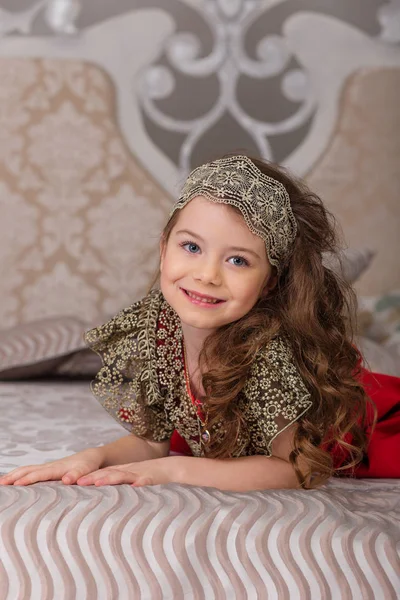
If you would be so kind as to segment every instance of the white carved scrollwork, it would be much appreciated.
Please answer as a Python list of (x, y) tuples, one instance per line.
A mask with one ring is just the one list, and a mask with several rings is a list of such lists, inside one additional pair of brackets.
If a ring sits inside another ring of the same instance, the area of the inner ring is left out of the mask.
[[(180, 149), (178, 168), (182, 175), (190, 171), (192, 155), (197, 144), (225, 114), (229, 114), (253, 140), (260, 154), (267, 158), (273, 159), (269, 138), (297, 129), (307, 122), (315, 109), (316, 103), (311, 84), (305, 71), (299, 68), (284, 72), (293, 57), (285, 39), (277, 35), (268, 35), (259, 41), (256, 50), (256, 59), (249, 57), (245, 50), (245, 38), (247, 31), (259, 12), (258, 3), (253, 0), (211, 0), (204, 3), (204, 15), (213, 34), (214, 43), (211, 52), (206, 56), (201, 56), (201, 42), (192, 32), (177, 32), (166, 42), (165, 55), (171, 67), (151, 65), (143, 76), (140, 89), (140, 99), (144, 112), (153, 123), (165, 130), (184, 134), (185, 138)], [(261, 80), (281, 75), (281, 92), (286, 99), (300, 105), (293, 114), (279, 121), (262, 121), (247, 113), (238, 101), (237, 88), (239, 79), (242, 75)], [(215, 76), (219, 83), (219, 93), (208, 112), (196, 118), (184, 120), (165, 114), (156, 101), (171, 94), (175, 86), (175, 72), (188, 77), (199, 78)]]
[(26, 35), (31, 33), (33, 24), (38, 14), (43, 10), (46, 23), (55, 33), (70, 35), (78, 32), (75, 23), (81, 9), (81, 5), (79, 0), (39, 0), (31, 7), (25, 11), (11, 12), (4, 9), (0, 9), (0, 36), (8, 34), (16, 31)]
[(65, 34), (73, 34), (77, 33), (75, 22), (81, 10), (81, 6), (79, 0), (52, 0), (47, 3), (45, 14), (46, 23), (50, 26), (53, 31)]
[[(27, 10), (11, 11), (0, 8), (0, 56), (67, 58), (95, 62), (108, 72), (115, 84), (120, 127), (131, 150), (171, 194), (176, 194), (177, 184), (206, 149), (215, 150), (214, 141), (228, 134), (230, 146), (255, 150), (266, 157), (272, 157), (300, 174), (307, 173), (326, 147), (337, 120), (343, 86), (349, 76), (365, 67), (398, 67), (400, 63), (400, 0), (372, 0), (365, 6), (365, 14), (356, 14), (352, 2), (344, 12), (336, 3), (321, 3), (319, 11), (314, 0), (297, 3), (292, 0), (138, 0), (124, 11), (119, 3), (92, 2), (79, 36), (59, 44), (41, 30), (44, 22), (57, 35), (70, 35), (75, 32), (79, 8), (84, 0), (31, 0)], [(197, 95), (191, 107), (191, 85)], [(371, 32), (374, 21), (378, 28)]]
[(400, 0), (392, 0), (389, 3), (384, 5), (378, 9), (377, 17), (381, 27), (381, 32), (380, 37), (384, 42), (395, 43), (400, 42)]

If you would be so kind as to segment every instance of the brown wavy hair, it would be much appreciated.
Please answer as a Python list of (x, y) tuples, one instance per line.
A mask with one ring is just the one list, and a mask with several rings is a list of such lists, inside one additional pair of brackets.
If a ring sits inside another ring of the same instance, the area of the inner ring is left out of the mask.
[[(316, 487), (341, 470), (350, 475), (353, 468), (362, 460), (367, 444), (366, 429), (369, 399), (359, 379), (361, 356), (352, 341), (355, 321), (356, 297), (350, 285), (340, 275), (323, 264), (324, 253), (338, 256), (340, 238), (335, 218), (324, 206), (320, 198), (283, 168), (272, 163), (249, 157), (264, 174), (282, 183), (288, 192), (298, 229), (293, 251), (283, 268), (274, 289), (239, 320), (221, 327), (206, 339), (200, 355), (202, 382), (206, 395), (203, 399), (208, 411), (208, 424), (210, 428), (222, 419), (226, 432), (223, 438), (213, 439), (208, 447), (207, 456), (211, 458), (226, 458), (232, 456), (239, 430), (244, 424), (236, 400), (244, 387), (256, 353), (279, 333), (290, 342), (296, 365), (310, 394), (313, 405), (298, 421), (294, 437), (294, 448), (289, 458), (302, 488)], [(162, 242), (167, 243), (172, 230), (178, 220), (180, 211), (176, 211), (162, 232)], [(335, 468), (330, 450), (334, 447), (344, 459), (341, 466)], [(302, 472), (299, 466), (299, 457), (308, 468), (308, 472)], [(231, 209), (241, 214), (239, 210), (231, 205)]]

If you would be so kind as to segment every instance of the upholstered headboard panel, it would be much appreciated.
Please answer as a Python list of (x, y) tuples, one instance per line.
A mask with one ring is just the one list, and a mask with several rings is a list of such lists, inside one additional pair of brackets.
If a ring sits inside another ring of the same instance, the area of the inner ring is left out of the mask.
[[(156, 269), (158, 257), (158, 237), (173, 199), (132, 154), (125, 144), (117, 123), (113, 83), (100, 67), (82, 61), (37, 59), (0, 58), (1, 97), (0, 146), (0, 328), (52, 315), (76, 315), (86, 321), (101, 320), (144, 295)], [(398, 218), (398, 203), (400, 184), (400, 139), (393, 123), (399, 123), (397, 99), (400, 95), (400, 69), (365, 69), (349, 78), (342, 95), (338, 120), (327, 150), (308, 175), (309, 183), (320, 193), (341, 222), (348, 244), (354, 247), (370, 246), (378, 251), (374, 263), (358, 285), (361, 292), (377, 294), (400, 286)]]
[(400, 79), (400, 68), (366, 68), (352, 75), (346, 82), (340, 101), (338, 119), (328, 146), (307, 177), (309, 185), (318, 192), (337, 218), (343, 230), (347, 244), (353, 247), (368, 247), (377, 252), (370, 268), (356, 285), (358, 293), (369, 295), (378, 295), (400, 287)]
[(99, 67), (84, 62), (56, 60), (0, 58), (1, 95), (0, 146), (0, 328), (50, 315), (76, 315), (87, 321), (103, 318), (144, 295), (157, 267), (157, 244), (159, 234), (171, 204), (171, 198), (131, 154), (127, 148), (116, 123), (113, 85), (109, 77)]

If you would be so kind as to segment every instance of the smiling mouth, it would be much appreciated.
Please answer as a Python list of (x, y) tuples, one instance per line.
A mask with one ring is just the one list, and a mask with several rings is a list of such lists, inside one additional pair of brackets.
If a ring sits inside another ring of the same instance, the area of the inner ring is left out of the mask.
[(219, 304), (225, 302), (224, 300), (219, 299), (208, 296), (199, 295), (191, 291), (181, 288), (184, 293), (190, 298), (193, 300), (207, 304)]

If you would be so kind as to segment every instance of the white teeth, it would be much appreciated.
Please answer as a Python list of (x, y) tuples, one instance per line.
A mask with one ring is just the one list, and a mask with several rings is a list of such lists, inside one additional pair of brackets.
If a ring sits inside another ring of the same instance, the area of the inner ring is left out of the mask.
[(217, 304), (218, 300), (208, 299), (196, 296), (196, 295), (188, 291), (187, 290), (187, 294), (192, 298), (202, 302), (215, 304), (216, 302)]

